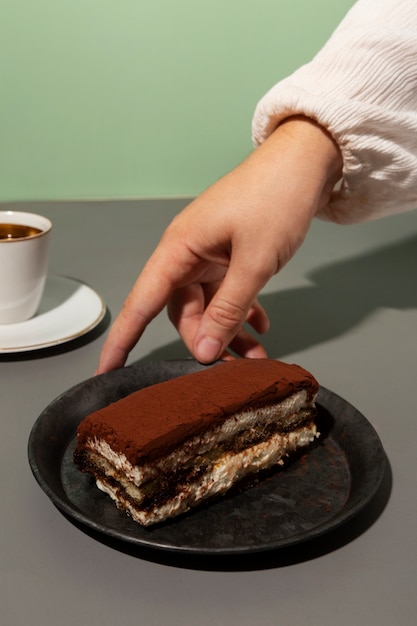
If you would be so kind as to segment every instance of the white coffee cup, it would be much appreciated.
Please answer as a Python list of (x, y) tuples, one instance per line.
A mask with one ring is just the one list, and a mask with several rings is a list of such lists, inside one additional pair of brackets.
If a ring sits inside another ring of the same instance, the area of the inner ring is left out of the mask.
[(48, 268), (49, 244), (52, 225), (50, 219), (37, 214), (10, 210), (12, 211), (0, 211), (0, 324), (9, 324), (21, 322), (29, 319), (36, 314), (43, 294)]

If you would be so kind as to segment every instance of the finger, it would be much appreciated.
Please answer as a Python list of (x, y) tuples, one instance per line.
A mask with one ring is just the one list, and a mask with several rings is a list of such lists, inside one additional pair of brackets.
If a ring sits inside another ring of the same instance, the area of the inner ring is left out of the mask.
[(267, 358), (267, 353), (265, 349), (257, 339), (244, 329), (240, 329), (230, 343), (229, 348), (237, 355), (244, 358)]
[[(265, 358), (267, 354), (264, 348), (259, 341), (243, 328), (240, 328), (228, 346), (236, 355), (246, 358)], [(247, 313), (246, 321), (257, 333), (262, 334), (266, 333), (270, 327), (269, 319), (264, 309), (256, 299)], [(203, 285), (206, 305), (210, 302), (217, 292), (222, 281)], [(226, 359), (233, 358), (227, 350), (219, 358)], [(197, 331), (196, 323), (200, 320), (194, 319), (193, 329), (194, 335)], [(204, 311), (199, 310), (197, 315), (200, 319)], [(187, 344), (192, 345), (189, 340)]]
[(208, 305), (205, 311), (195, 337), (193, 348), (193, 353), (197, 359), (204, 363), (208, 363), (216, 360), (229, 344), (242, 327), (251, 309), (256, 311), (256, 315), (252, 312), (252, 319), (261, 316), (259, 307), (253, 308), (257, 295), (268, 279), (273, 274), (272, 265), (267, 263), (252, 264), (249, 268), (245, 253), (232, 255), (229, 268), (219, 289)]
[[(204, 310), (206, 302), (211, 300), (215, 292), (213, 283), (209, 286), (195, 284), (175, 290), (168, 304), (168, 313), (169, 319), (173, 323), (187, 348), (192, 352), (195, 335), (198, 329)], [(228, 347), (239, 356), (247, 358), (265, 358), (267, 354), (263, 346), (251, 335), (245, 329), (240, 329)], [(256, 301), (248, 314), (248, 322), (259, 332), (266, 332), (269, 326), (269, 321), (263, 308)], [(218, 358), (227, 360), (234, 357), (226, 350)]]
[(177, 330), (184, 343), (190, 352), (192, 352), (194, 338), (200, 323), (205, 307), (205, 296), (202, 284), (192, 284), (185, 287), (177, 288), (172, 294), (167, 306), (168, 317)]
[[(161, 258), (151, 257), (136, 282), (125, 302), (121, 311), (114, 321), (101, 352), (96, 373), (102, 373), (123, 366), (127, 359), (128, 354), (140, 338), (148, 324), (167, 304), (173, 289), (173, 279), (165, 271), (166, 265)], [(154, 280), (157, 275), (159, 280)]]
[[(246, 317), (246, 321), (258, 334), (263, 334), (269, 330), (270, 326), (270, 322), (267, 313), (257, 300), (255, 300), (250, 307)], [(226, 272), (224, 272), (222, 280), (218, 280), (208, 283), (203, 283), (202, 286), (205, 298), (205, 306), (207, 306), (219, 289)], [(202, 310), (198, 312), (202, 315), (204, 311)]]
[(257, 333), (262, 334), (266, 333), (270, 327), (270, 321), (268, 316), (265, 310), (258, 301), (255, 301), (252, 307), (249, 309), (246, 321)]

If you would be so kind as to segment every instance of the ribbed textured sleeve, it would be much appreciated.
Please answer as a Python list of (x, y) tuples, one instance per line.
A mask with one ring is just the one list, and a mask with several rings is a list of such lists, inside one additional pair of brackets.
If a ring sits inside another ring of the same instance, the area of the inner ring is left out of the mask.
[(320, 217), (343, 223), (358, 222), (417, 208), (417, 0), (359, 0), (351, 9), (329, 40), (313, 60), (273, 87), (258, 104), (254, 115), (252, 129), (255, 146), (261, 144), (284, 118), (294, 115), (304, 115), (314, 119), (328, 130), (340, 147), (344, 160), (343, 180)]

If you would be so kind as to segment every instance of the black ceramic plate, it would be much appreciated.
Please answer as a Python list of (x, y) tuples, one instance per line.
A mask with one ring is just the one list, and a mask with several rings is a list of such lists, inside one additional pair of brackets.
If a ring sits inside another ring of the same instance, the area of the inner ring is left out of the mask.
[(144, 528), (116, 508), (110, 498), (96, 488), (94, 481), (75, 467), (72, 460), (77, 425), (87, 414), (140, 388), (203, 368), (193, 360), (182, 361), (146, 362), (86, 380), (59, 397), (46, 408), (35, 423), (30, 436), (28, 452), (31, 469), (40, 486), (60, 511), (76, 523), (112, 538), (147, 548), (189, 554), (243, 554), (287, 547), (323, 535), (349, 520), (365, 507), (377, 490), (384, 474), (385, 456), (380, 440), (370, 423), (349, 403), (325, 388), (320, 388), (318, 397), (319, 421), (322, 437), (311, 449), (287, 466), (240, 493), (222, 499), (157, 527)]

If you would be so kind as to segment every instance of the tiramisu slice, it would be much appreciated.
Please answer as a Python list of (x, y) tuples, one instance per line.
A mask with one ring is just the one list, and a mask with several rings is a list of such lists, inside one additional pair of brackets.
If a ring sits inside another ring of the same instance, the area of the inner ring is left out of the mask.
[(142, 389), (86, 417), (79, 425), (74, 460), (81, 470), (92, 474), (99, 488), (111, 496), (118, 508), (124, 509), (141, 525), (151, 525), (185, 512), (209, 497), (224, 493), (243, 478), (283, 462), (289, 454), (310, 443), (318, 436), (315, 423), (315, 398), (319, 385), (310, 373), (300, 367), (269, 359), (236, 359)]

